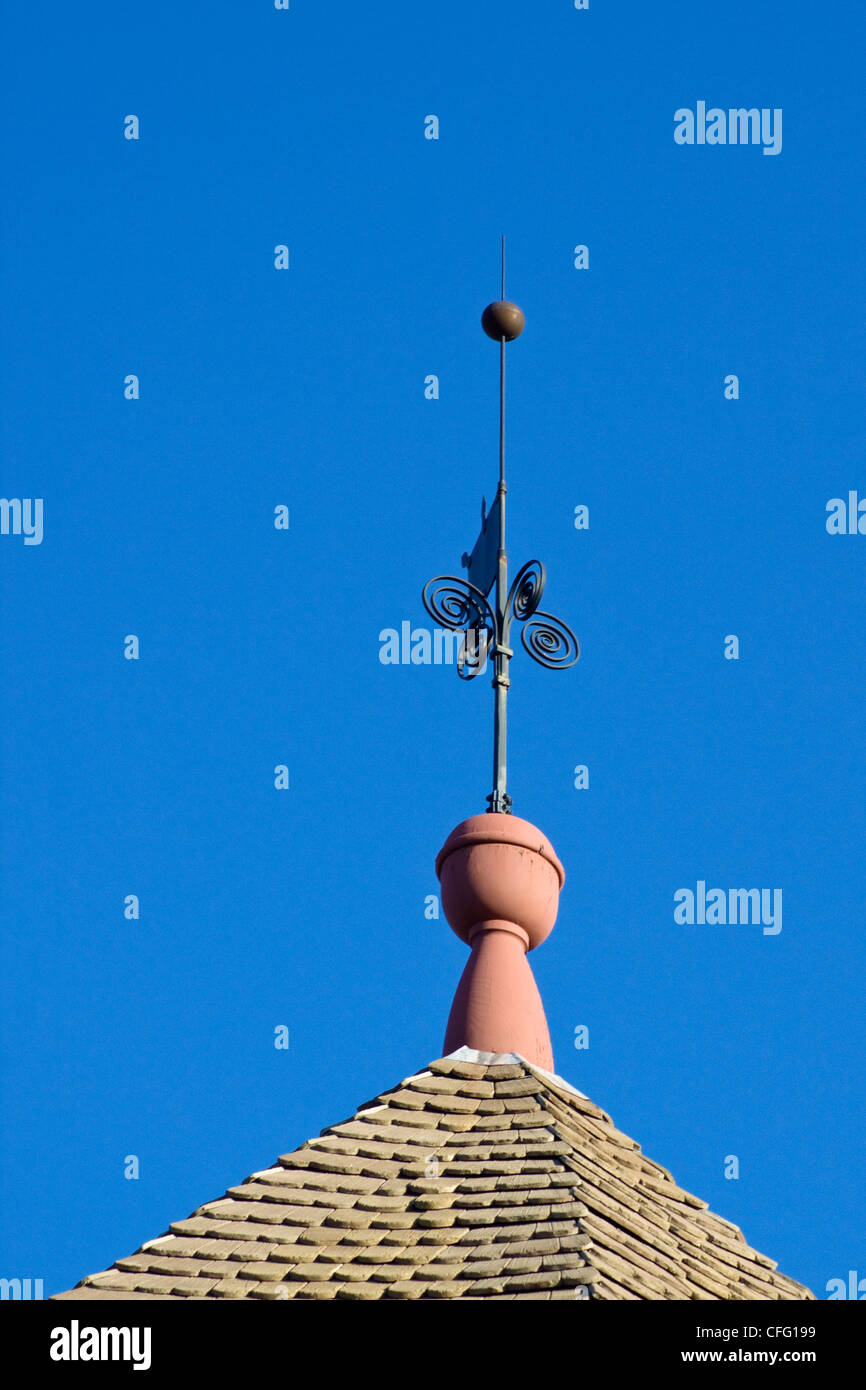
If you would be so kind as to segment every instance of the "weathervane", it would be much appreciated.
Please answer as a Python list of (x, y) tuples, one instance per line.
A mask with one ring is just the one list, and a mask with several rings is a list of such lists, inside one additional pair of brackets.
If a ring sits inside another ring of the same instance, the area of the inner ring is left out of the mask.
[[(530, 657), (549, 669), (567, 669), (579, 659), (579, 643), (570, 628), (562, 621), (538, 608), (547, 579), (543, 563), (532, 559), (519, 570), (509, 590), (505, 541), (505, 345), (521, 334), (526, 323), (520, 307), (505, 299), (505, 240), (502, 236), (502, 297), (485, 308), (481, 321), (485, 334), (500, 343), (500, 408), (499, 483), (495, 502), (488, 513), (482, 500), (482, 528), (470, 556), (464, 553), (461, 563), (468, 572), (468, 579), (450, 575), (436, 576), (425, 585), (422, 596), (425, 608), (435, 622), (453, 631), (462, 631), (464, 636), (457, 662), (458, 675), (469, 681), (485, 668), (487, 651), (494, 651), (494, 789), (487, 799), (490, 812), (511, 813), (512, 800), (506, 789), (507, 692), (510, 684), (509, 665), (513, 652), (509, 645), (512, 620), (521, 622), (521, 640)], [(487, 598), (495, 583), (494, 604)]]

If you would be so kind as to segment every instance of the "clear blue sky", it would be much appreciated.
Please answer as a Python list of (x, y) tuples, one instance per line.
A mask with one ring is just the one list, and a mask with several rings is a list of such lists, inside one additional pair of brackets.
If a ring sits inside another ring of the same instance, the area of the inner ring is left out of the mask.
[[(519, 648), (512, 667), (510, 781), (516, 810), (549, 834), (568, 872), (556, 931), (533, 958), (560, 1072), (786, 1271), (824, 1296), (828, 1279), (866, 1270), (863, 1222), (864, 719), (866, 537), (827, 534), (826, 502), (866, 486), (863, 446), (863, 14), (850, 4), (686, 3), (390, 3), (152, 3), (7, 5), (3, 25), (2, 497), (45, 499), (42, 544), (0, 534), (3, 1003), (2, 1275), (43, 1278), (47, 1295), (103, 1267), (437, 1056), (465, 951), (444, 922), (424, 919), (436, 852), (456, 822), (486, 807), (493, 694), (443, 666), (382, 666), (380, 630), (428, 623), (419, 594), (429, 576), (458, 568), (496, 481), (497, 349), (479, 329), (480, 310), (498, 294), (499, 234), (509, 237), (508, 292), (526, 311), (526, 333), (509, 351), (510, 550), (514, 567), (537, 555), (549, 566), (545, 604), (575, 627), (583, 657), (570, 673), (544, 673)], [(784, 110), (783, 148), (676, 145), (673, 112), (706, 104)], [(783, 929), (674, 923), (674, 892), (697, 885), (783, 889)], [(140, 660), (123, 659), (125, 635), (140, 637)], [(125, 895), (140, 896), (140, 920), (124, 919)], [(123, 139), (126, 115), (140, 117), (140, 140)], [(273, 529), (276, 505), (290, 507), (290, 530)], [(574, 245), (589, 246), (589, 270), (573, 268)], [(575, 765), (590, 767), (590, 789), (574, 790)], [(275, 245), (289, 246), (290, 269), (274, 269)], [(129, 373), (140, 377), (140, 400), (123, 399)], [(739, 636), (740, 660), (724, 659), (726, 635)], [(289, 790), (274, 789), (275, 765), (289, 766)], [(577, 504), (590, 507), (589, 530), (572, 526)], [(439, 375), (440, 399), (425, 400), (426, 375)], [(279, 1024), (291, 1030), (288, 1052), (272, 1045)]]

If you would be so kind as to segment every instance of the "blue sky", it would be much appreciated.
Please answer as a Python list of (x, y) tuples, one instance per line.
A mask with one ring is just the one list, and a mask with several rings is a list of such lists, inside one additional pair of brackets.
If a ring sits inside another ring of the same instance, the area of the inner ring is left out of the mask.
[[(455, 823), (486, 808), (493, 698), (486, 679), (465, 686), (448, 666), (383, 666), (379, 631), (428, 621), (419, 591), (471, 547), (497, 475), (497, 352), (478, 320), (498, 291), (499, 234), (508, 235), (508, 292), (526, 311), (526, 333), (509, 350), (509, 548), (513, 570), (537, 555), (549, 569), (545, 604), (576, 629), (583, 656), (569, 673), (545, 673), (519, 647), (511, 669), (509, 779), (515, 810), (548, 833), (568, 873), (556, 932), (531, 959), (547, 1010), (558, 1072), (600, 1104), (650, 1155), (822, 1298), (828, 1280), (866, 1269), (863, 1217), (863, 806), (866, 535), (828, 535), (826, 502), (866, 488), (863, 457), (862, 14), (843, 4), (618, 4), (349, 4), (293, 0), (287, 13), (259, 3), (6, 6), (2, 103), (2, 497), (44, 499), (43, 543), (0, 534), (0, 785), (3, 1276), (43, 1278), (47, 1295), (108, 1264), (437, 1056), (466, 951), (444, 922), (424, 918), (436, 852)], [(783, 149), (675, 144), (674, 111), (700, 102), (783, 110)], [(674, 892), (706, 885), (783, 889), (784, 926), (676, 924)], [(124, 919), (125, 895), (140, 897), (140, 919)], [(140, 660), (124, 660), (126, 635), (139, 636)], [(573, 788), (575, 765), (589, 766), (589, 790)], [(140, 399), (123, 398), (127, 374), (140, 377)], [(589, 270), (574, 269), (575, 245), (589, 246)], [(589, 530), (573, 528), (576, 505), (589, 506)], [(140, 139), (124, 139), (126, 115), (139, 116)]]

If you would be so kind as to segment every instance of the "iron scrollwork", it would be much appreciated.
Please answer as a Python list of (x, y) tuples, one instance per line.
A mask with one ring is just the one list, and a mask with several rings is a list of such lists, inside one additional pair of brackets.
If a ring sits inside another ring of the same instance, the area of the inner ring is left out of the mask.
[(485, 595), (468, 581), (456, 576), (444, 575), (434, 577), (423, 587), (422, 600), (428, 613), (435, 622), (447, 629), (465, 633), (457, 657), (457, 672), (462, 679), (470, 680), (485, 669), (487, 655), (496, 637), (496, 622), (494, 613)]
[(521, 641), (528, 654), (539, 664), (549, 669), (567, 669), (579, 660), (580, 650), (576, 636), (564, 621), (538, 608), (545, 587), (546, 573), (542, 562), (533, 560), (523, 566), (511, 584), (501, 621), (484, 594), (467, 580), (451, 575), (436, 576), (425, 585), (422, 597), (427, 612), (436, 623), (453, 631), (462, 631), (464, 635), (457, 662), (458, 674), (464, 679), (472, 679), (485, 668), (487, 653), (495, 647), (508, 648), (512, 620), (521, 623)]

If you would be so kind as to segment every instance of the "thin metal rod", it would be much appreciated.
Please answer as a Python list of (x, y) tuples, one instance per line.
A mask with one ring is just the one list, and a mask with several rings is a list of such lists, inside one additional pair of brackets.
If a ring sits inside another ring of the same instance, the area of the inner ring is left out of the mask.
[[(500, 340), (500, 428), (499, 433), (500, 437), (499, 452), (499, 489), (504, 492), (505, 488), (505, 377), (506, 341), (504, 337)], [(504, 525), (500, 527), (500, 548), (504, 548)]]
[[(500, 339), (500, 408), (499, 487), (502, 494), (500, 520), (500, 550), (505, 551), (504, 506), (505, 476), (505, 362), (506, 340), (504, 336)], [(505, 238), (503, 234), (501, 251), (502, 259), (502, 298), (505, 298)]]
[[(505, 612), (508, 590), (505, 520), (506, 496), (505, 459), (505, 385), (506, 340), (504, 336), (500, 339), (500, 422), (498, 499), (499, 507), (499, 537), (496, 585), (496, 642), (493, 683), (495, 694), (493, 766), (493, 791), (489, 801), (491, 811), (509, 812), (511, 801), (507, 793), (507, 694), (509, 683), (509, 656), (504, 642)], [(505, 298), (505, 239), (503, 235), (501, 248), (502, 262), (502, 298)]]

